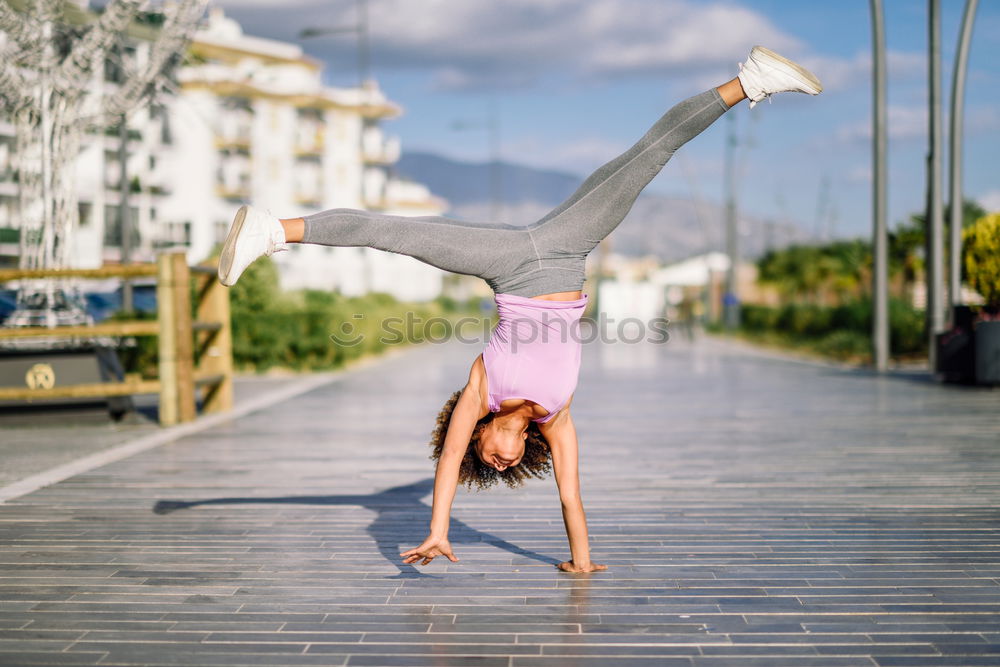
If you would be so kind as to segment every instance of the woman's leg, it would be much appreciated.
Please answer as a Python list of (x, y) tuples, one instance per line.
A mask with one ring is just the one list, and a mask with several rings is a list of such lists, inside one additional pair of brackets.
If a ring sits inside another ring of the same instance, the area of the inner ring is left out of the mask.
[(562, 255), (569, 253), (586, 255), (622, 221), (643, 189), (658, 173), (678, 148), (708, 127), (734, 104), (745, 97), (738, 80), (734, 80), (681, 102), (666, 112), (640, 140), (623, 154), (601, 167), (564, 203), (529, 228), (540, 252), (553, 251)]
[(538, 260), (526, 228), (502, 224), (475, 224), (439, 217), (414, 217), (392, 216), (351, 209), (333, 209), (300, 218), (279, 219), (255, 207), (243, 206), (237, 212), (220, 254), (218, 274), (223, 285), (233, 285), (248, 266), (259, 257), (283, 250), (291, 243), (304, 243), (340, 247), (365, 247), (407, 255), (443, 270), (483, 278), (497, 291), (501, 277), (517, 276), (522, 267)]
[(525, 229), (503, 224), (469, 223), (436, 216), (420, 217), (392, 216), (351, 209), (332, 209), (300, 218), (282, 220), (286, 241), (340, 247), (367, 247), (410, 256), (426, 263), (450, 272), (478, 276), (490, 282), (502, 275), (508, 275), (526, 262), (537, 259)]

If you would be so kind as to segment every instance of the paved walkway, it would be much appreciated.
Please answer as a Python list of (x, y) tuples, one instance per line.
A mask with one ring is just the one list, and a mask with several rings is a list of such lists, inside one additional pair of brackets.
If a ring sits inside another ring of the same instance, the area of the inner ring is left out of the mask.
[[(0, 408), (0, 459), (4, 463), (0, 468), (0, 488), (17, 481), (92, 454), (97, 454), (142, 437), (163, 432), (157, 424), (157, 395), (143, 395), (134, 397), (136, 412), (128, 414), (119, 422), (110, 421), (107, 409), (98, 403), (78, 407), (42, 408), (27, 406), (22, 409), (11, 407)], [(237, 408), (271, 392), (278, 392), (300, 381), (303, 376), (291, 375), (238, 375), (234, 382), (234, 402)]]
[(596, 560), (610, 565), (609, 572), (580, 577), (557, 572), (552, 564), (568, 556), (554, 484), (538, 480), (522, 490), (458, 494), (451, 536), (461, 563), (436, 562), (424, 570), (402, 565), (396, 554), (425, 536), (432, 471), (425, 444), (438, 406), (463, 380), (476, 349), (456, 344), (417, 348), (287, 402), (91, 471), (0, 505), (0, 665), (479, 665), (483, 666), (782, 665), (998, 665), (1000, 653), (1000, 394), (773, 358), (714, 340), (693, 345), (672, 341), (666, 345), (587, 346), (574, 412), (582, 440), (582, 474)]

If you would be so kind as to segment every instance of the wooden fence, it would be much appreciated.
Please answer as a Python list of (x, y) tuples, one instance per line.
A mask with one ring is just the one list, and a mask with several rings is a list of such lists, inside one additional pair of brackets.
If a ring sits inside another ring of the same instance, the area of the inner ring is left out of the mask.
[[(215, 266), (187, 266), (184, 253), (163, 253), (155, 264), (135, 264), (88, 269), (29, 270), (0, 270), (0, 283), (18, 280), (49, 278), (120, 278), (157, 277), (157, 321), (116, 321), (87, 326), (0, 328), (0, 339), (43, 337), (48, 338), (158, 336), (158, 380), (144, 380), (136, 375), (127, 375), (124, 381), (56, 386), (50, 388), (0, 387), (0, 400), (19, 400), (102, 397), (159, 393), (159, 422), (164, 426), (193, 420), (196, 416), (196, 388), (204, 388), (203, 411), (208, 412), (226, 411), (232, 408), (232, 352), (228, 290), (217, 281)], [(196, 301), (192, 309), (192, 290)]]

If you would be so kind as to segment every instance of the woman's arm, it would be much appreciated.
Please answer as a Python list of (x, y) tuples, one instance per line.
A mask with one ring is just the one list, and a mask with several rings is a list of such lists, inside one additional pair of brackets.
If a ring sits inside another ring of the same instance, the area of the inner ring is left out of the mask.
[(460, 396), (450, 419), (442, 452), (436, 465), (430, 533), (421, 545), (401, 554), (404, 558), (404, 563), (411, 564), (422, 560), (421, 564), (425, 565), (441, 554), (455, 563), (458, 559), (453, 555), (448, 538), (451, 506), (456, 492), (461, 464), (467, 450), (472, 433), (479, 419), (484, 416), (481, 392), (482, 363), (478, 357), (470, 372), (470, 377)]
[(590, 572), (608, 569), (605, 565), (599, 565), (591, 562), (590, 555), (588, 530), (580, 490), (578, 470), (578, 441), (568, 404), (549, 422), (541, 425), (540, 429), (550, 446), (554, 473), (560, 497), (564, 522), (570, 546), (571, 560), (560, 564), (560, 569), (571, 572)]

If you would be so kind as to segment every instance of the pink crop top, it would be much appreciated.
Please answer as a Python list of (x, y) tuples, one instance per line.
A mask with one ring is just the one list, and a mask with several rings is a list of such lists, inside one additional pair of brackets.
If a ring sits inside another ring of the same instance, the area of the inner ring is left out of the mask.
[(505, 294), (495, 294), (499, 318), (483, 354), (487, 380), (488, 405), (491, 412), (498, 412), (502, 401), (513, 398), (529, 400), (548, 410), (547, 416), (532, 421), (545, 423), (555, 416), (566, 404), (576, 388), (581, 360), (581, 342), (579, 321), (587, 304), (587, 296), (571, 301), (552, 301)]

